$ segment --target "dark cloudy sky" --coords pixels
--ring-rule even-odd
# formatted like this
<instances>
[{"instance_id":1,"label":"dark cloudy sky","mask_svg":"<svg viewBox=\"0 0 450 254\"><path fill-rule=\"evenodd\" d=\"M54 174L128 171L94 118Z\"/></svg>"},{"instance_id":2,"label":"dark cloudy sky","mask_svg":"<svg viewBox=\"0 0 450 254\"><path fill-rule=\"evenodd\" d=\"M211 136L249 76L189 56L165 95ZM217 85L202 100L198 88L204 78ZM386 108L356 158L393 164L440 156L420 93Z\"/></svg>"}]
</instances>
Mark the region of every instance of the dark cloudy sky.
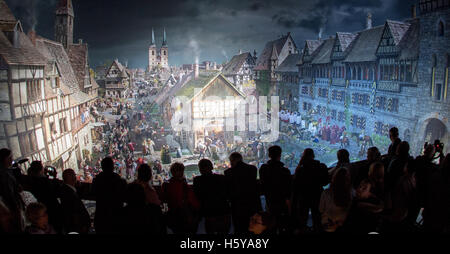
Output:
<instances>
[{"instance_id":1,"label":"dark cloudy sky","mask_svg":"<svg viewBox=\"0 0 450 254\"><path fill-rule=\"evenodd\" d=\"M362 30L365 25L365 18L369 10L373 15L373 26L382 25L386 19L403 20L411 16L411 6L419 0L286 0L268 1L246 0L158 0L73 0L75 15L75 23L74 40L81 38L89 44L91 66L97 66L105 61L117 58L123 62L127 59L130 67L144 67L148 64L147 53L151 38L151 30L154 26L157 45L161 46L163 27L166 28L169 51L169 65L177 65L194 62L196 55L200 61L210 60L221 63L229 59L241 49L245 51L254 51L261 52L266 42L275 39L290 31L298 47L302 49L305 39L316 39L322 26L324 38L334 35L336 31L350 32ZM22 22L26 31L35 24L36 31L42 36L54 39L54 11L57 0L5 0L13 12Z\"/></svg>"}]
</instances>

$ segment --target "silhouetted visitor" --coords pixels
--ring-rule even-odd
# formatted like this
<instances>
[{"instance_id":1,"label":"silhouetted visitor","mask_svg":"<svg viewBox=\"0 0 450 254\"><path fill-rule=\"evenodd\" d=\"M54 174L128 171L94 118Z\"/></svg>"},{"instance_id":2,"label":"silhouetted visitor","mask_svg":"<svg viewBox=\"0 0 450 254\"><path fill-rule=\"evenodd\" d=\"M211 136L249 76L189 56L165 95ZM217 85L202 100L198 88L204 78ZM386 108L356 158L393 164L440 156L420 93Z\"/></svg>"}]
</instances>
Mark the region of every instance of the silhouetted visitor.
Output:
<instances>
[{"instance_id":1,"label":"silhouetted visitor","mask_svg":"<svg viewBox=\"0 0 450 254\"><path fill-rule=\"evenodd\" d=\"M134 181L134 183L141 184L144 189L147 204L153 204L160 207L161 203L158 194L151 184L152 175L152 171L151 167L147 164L144 163L139 166L137 171L138 173L137 178L138 179Z\"/></svg>"},{"instance_id":2,"label":"silhouetted visitor","mask_svg":"<svg viewBox=\"0 0 450 254\"><path fill-rule=\"evenodd\" d=\"M338 161L335 167L330 170L329 171L330 181L332 178L334 173L339 169L343 167L344 167L350 170L350 155L347 149L339 149L337 153L337 157Z\"/></svg>"},{"instance_id":3,"label":"silhouetted visitor","mask_svg":"<svg viewBox=\"0 0 450 254\"><path fill-rule=\"evenodd\" d=\"M428 183L428 190L425 199L425 208L423 212L424 228L426 232L441 233L450 233L450 153L445 156L445 157L438 170L432 174Z\"/></svg>"},{"instance_id":4,"label":"silhouetted visitor","mask_svg":"<svg viewBox=\"0 0 450 254\"><path fill-rule=\"evenodd\" d=\"M61 188L60 195L61 204L63 221L63 229L65 233L76 232L82 234L87 234L91 226L91 220L88 212L84 204L80 198L77 192L76 186L77 182L76 175L73 169L66 169L63 173L63 178L64 184Z\"/></svg>"},{"instance_id":5,"label":"silhouetted visitor","mask_svg":"<svg viewBox=\"0 0 450 254\"><path fill-rule=\"evenodd\" d=\"M309 213L309 209L311 211L314 230L319 232L321 221L319 210L319 204L324 185L328 185L328 170L326 166L315 159L314 151L309 148L304 150L303 154L297 167L294 175L293 192L293 215L297 216L300 232L306 232L307 228L307 221Z\"/></svg>"},{"instance_id":6,"label":"silhouetted visitor","mask_svg":"<svg viewBox=\"0 0 450 254\"><path fill-rule=\"evenodd\" d=\"M48 179L45 173L43 165L41 161L33 161L30 165L28 171L30 178L29 187L30 185L30 191L39 202L45 205L48 213L49 222L53 227L58 232L62 230L62 214L61 205L58 200L59 193L61 188L62 184L59 180L53 179Z\"/></svg>"},{"instance_id":7,"label":"silhouetted visitor","mask_svg":"<svg viewBox=\"0 0 450 254\"><path fill-rule=\"evenodd\" d=\"M14 177L10 169L12 165L13 159L11 150L3 147L0 151L0 233L18 233L24 230L24 225L22 221L22 216L24 212L25 207L20 195L20 191L21 189L18 183Z\"/></svg>"},{"instance_id":8,"label":"silhouetted visitor","mask_svg":"<svg viewBox=\"0 0 450 254\"><path fill-rule=\"evenodd\" d=\"M144 187L138 183L132 183L127 186L125 194L125 201L127 205L121 209L120 217L118 219L118 231L123 234L140 234L161 235L166 233L166 230L160 207L158 205L147 203Z\"/></svg>"},{"instance_id":9,"label":"silhouetted visitor","mask_svg":"<svg viewBox=\"0 0 450 254\"><path fill-rule=\"evenodd\" d=\"M205 219L205 225L206 233L211 234L215 233L226 234L229 232L231 223L231 212L228 200L226 181L225 176L212 173L213 165L211 161L206 159L203 159L199 161L198 165L201 175L194 178L193 183L194 191L200 203L200 213Z\"/></svg>"},{"instance_id":10,"label":"silhouetted visitor","mask_svg":"<svg viewBox=\"0 0 450 254\"><path fill-rule=\"evenodd\" d=\"M199 204L192 189L187 183L184 174L185 166L181 163L173 163L170 168L170 172L172 175L168 182L163 183L162 188L162 201L168 204L167 223L170 229L176 234L184 234L186 233L193 234L197 232L198 222L199 217L198 212L199 208Z\"/></svg>"},{"instance_id":11,"label":"silhouetted visitor","mask_svg":"<svg viewBox=\"0 0 450 254\"><path fill-rule=\"evenodd\" d=\"M47 213L47 209L45 205L41 203L31 203L26 209L26 218L30 224L31 225L26 228L26 232L30 234L55 234L57 233L49 223L49 218Z\"/></svg>"},{"instance_id":12,"label":"silhouetted visitor","mask_svg":"<svg viewBox=\"0 0 450 254\"><path fill-rule=\"evenodd\" d=\"M276 226L279 231L286 231L291 226L290 223L289 213L291 208L291 199L292 178L290 170L285 167L281 160L282 149L278 146L273 146L268 149L269 161L261 166L259 171L261 187L262 187L262 193L265 197L267 210L276 220Z\"/></svg>"},{"instance_id":13,"label":"silhouetted visitor","mask_svg":"<svg viewBox=\"0 0 450 254\"><path fill-rule=\"evenodd\" d=\"M100 234L107 233L105 234L117 233L117 229L116 224L122 207L124 202L124 195L126 187L126 181L120 177L117 173L114 173L114 162L112 158L106 157L101 161L102 172L95 177L92 184L92 191L96 201L96 209L94 223L95 231Z\"/></svg>"},{"instance_id":14,"label":"silhouetted visitor","mask_svg":"<svg viewBox=\"0 0 450 254\"><path fill-rule=\"evenodd\" d=\"M257 167L244 163L241 153L234 152L229 157L231 167L224 172L227 179L228 190L230 197L232 213L232 219L235 233L248 233L248 228L250 220L250 217L260 210L260 206L261 206L257 191Z\"/></svg>"},{"instance_id":15,"label":"silhouetted visitor","mask_svg":"<svg viewBox=\"0 0 450 254\"><path fill-rule=\"evenodd\" d=\"M349 169L342 167L336 171L332 178L329 188L323 191L320 201L319 210L321 214L321 221L322 227L325 232L334 232L340 229L344 224L347 218L348 213L350 209L352 200L352 188Z\"/></svg>"}]
</instances>

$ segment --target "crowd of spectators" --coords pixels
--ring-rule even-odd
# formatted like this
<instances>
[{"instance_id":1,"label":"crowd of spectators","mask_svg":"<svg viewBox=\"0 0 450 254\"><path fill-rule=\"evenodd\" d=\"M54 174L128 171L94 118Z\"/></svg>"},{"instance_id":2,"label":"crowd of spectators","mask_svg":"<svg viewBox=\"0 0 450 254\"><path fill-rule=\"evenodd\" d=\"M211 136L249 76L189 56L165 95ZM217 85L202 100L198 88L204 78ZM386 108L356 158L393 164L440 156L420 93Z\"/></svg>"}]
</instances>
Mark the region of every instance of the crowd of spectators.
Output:
<instances>
[{"instance_id":1,"label":"crowd of spectators","mask_svg":"<svg viewBox=\"0 0 450 254\"><path fill-rule=\"evenodd\" d=\"M282 148L274 145L268 149L269 160L258 168L244 162L243 156L236 151L229 155L230 167L222 175L213 173L214 165L209 159L201 159L198 164L201 175L194 178L192 186L187 183L184 172L185 166L177 161L170 166L170 178L157 188L152 185L152 168L144 162L137 169L137 178L129 183L114 171L116 164L110 156L101 160L101 171L87 188L81 186L76 177L75 171L71 169L64 170L62 180L50 179L41 162L35 160L24 175L13 163L12 152L5 148L0 150L0 229L2 233L55 234L79 233L116 234L140 233L145 234L194 234L198 232L199 222L203 219L206 233L211 234L294 234L350 232L367 234L373 232L383 233L402 232L450 232L450 154L445 155L432 144L424 146L423 155L413 158L409 153L409 143L399 140L397 128L390 130L391 142L388 154L382 156L376 147L368 149L367 160L350 163L350 153L343 149L337 152L338 164L330 169L316 159L313 149L305 149L293 176L281 161ZM91 219L82 199L89 196L96 201L95 216Z\"/></svg>"}]
</instances>

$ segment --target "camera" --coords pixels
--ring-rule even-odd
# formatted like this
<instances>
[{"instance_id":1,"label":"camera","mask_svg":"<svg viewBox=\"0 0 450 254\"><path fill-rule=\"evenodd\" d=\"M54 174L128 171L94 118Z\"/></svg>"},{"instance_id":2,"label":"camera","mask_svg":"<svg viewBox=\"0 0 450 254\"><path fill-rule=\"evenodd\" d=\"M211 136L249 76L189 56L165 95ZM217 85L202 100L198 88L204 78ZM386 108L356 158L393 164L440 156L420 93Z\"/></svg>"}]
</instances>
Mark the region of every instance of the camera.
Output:
<instances>
[{"instance_id":1,"label":"camera","mask_svg":"<svg viewBox=\"0 0 450 254\"><path fill-rule=\"evenodd\" d=\"M435 140L434 144L435 150L438 153L442 153L443 151L444 145L445 144L439 141L441 140Z\"/></svg>"},{"instance_id":2,"label":"camera","mask_svg":"<svg viewBox=\"0 0 450 254\"><path fill-rule=\"evenodd\" d=\"M55 167L50 166L46 166L44 169L44 173L48 179L56 179L57 173L57 171Z\"/></svg>"}]
</instances>

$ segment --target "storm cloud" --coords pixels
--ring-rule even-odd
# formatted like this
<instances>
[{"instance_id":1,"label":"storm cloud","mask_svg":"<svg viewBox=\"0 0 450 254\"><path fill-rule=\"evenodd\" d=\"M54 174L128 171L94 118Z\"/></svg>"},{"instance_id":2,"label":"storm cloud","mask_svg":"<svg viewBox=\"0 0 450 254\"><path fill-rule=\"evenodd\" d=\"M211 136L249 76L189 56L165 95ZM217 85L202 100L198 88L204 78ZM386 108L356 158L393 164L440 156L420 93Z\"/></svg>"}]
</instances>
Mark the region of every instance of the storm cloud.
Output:
<instances>
[{"instance_id":1,"label":"storm cloud","mask_svg":"<svg viewBox=\"0 0 450 254\"><path fill-rule=\"evenodd\" d=\"M338 31L355 32L364 28L367 11L372 13L374 25L382 25L386 19L403 20L410 16L411 6L418 0L295 0L261 1L253 0L248 1L236 0L169 0L163 1L141 0L73 0L75 16L74 40L82 39L89 44L90 61L92 66L99 65L106 61L117 58L122 61L127 59L130 67L146 67L148 48L151 41L151 31L154 27L157 46L161 46L163 29L166 28L169 51L169 61L171 65L180 65L184 63L193 63L198 56L199 61L211 60L221 63L233 56L240 50L261 52L267 41L276 39L281 35L290 31L297 45L301 48L305 39L315 39L322 29L324 38ZM22 22L26 31L34 26L39 35L54 39L54 12L57 0L5 0L13 12Z\"/></svg>"}]
</instances>

